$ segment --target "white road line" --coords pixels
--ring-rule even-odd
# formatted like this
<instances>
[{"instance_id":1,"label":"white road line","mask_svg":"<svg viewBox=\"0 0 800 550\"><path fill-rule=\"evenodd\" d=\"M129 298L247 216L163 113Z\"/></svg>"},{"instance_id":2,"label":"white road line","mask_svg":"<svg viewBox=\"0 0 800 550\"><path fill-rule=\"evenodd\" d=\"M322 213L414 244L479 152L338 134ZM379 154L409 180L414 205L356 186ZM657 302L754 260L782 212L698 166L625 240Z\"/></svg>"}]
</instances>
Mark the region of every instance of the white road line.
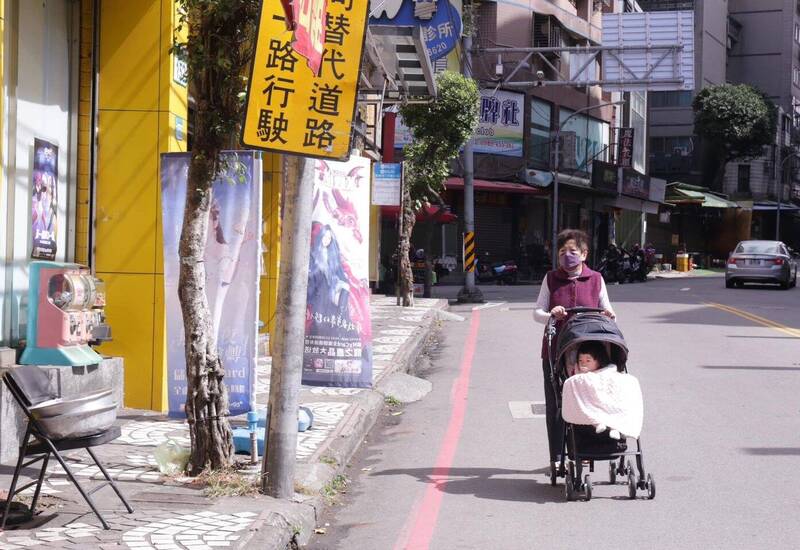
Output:
<instances>
[{"instance_id":1,"label":"white road line","mask_svg":"<svg viewBox=\"0 0 800 550\"><path fill-rule=\"evenodd\" d=\"M473 307L473 311L487 309L496 307L501 306L507 303L508 302L487 302L487 303L480 306Z\"/></svg>"}]
</instances>

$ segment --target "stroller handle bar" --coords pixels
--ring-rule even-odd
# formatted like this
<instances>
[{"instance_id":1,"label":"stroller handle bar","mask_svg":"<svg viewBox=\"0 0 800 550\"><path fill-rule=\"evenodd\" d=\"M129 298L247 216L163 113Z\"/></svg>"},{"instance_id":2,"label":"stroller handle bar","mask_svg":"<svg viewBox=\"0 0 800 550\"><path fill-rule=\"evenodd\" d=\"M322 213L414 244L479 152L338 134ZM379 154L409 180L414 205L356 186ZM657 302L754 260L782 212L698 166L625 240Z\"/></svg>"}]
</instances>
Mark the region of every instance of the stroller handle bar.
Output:
<instances>
[{"instance_id":1,"label":"stroller handle bar","mask_svg":"<svg viewBox=\"0 0 800 550\"><path fill-rule=\"evenodd\" d=\"M602 308L582 307L574 307L572 308L566 308L566 313L570 314L591 313L603 313L606 311Z\"/></svg>"}]
</instances>

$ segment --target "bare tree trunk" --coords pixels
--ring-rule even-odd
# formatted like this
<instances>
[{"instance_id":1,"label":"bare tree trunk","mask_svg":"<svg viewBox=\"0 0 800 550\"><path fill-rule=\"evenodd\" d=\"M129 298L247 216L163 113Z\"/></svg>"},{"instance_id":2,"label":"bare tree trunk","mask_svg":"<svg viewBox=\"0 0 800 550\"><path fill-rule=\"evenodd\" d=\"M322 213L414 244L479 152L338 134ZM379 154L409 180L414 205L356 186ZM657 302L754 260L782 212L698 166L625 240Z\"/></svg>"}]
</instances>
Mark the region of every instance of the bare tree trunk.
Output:
<instances>
[{"instance_id":1,"label":"bare tree trunk","mask_svg":"<svg viewBox=\"0 0 800 550\"><path fill-rule=\"evenodd\" d=\"M413 272L411 266L410 259L411 237L416 219L416 216L411 201L409 187L406 185L403 190L403 198L402 202L403 206L400 213L401 219L401 233L399 245L400 261L400 295L402 299L402 304L405 308L414 306L413 286Z\"/></svg>"},{"instance_id":2,"label":"bare tree trunk","mask_svg":"<svg viewBox=\"0 0 800 550\"><path fill-rule=\"evenodd\" d=\"M206 291L206 274L204 256L212 191L211 184L214 174L214 165L209 156L193 154L189 169L185 210L179 248L180 265L179 296L184 324L187 384L186 412L191 440L190 475L197 475L206 468L218 469L230 466L233 454L232 434L228 420L228 393L223 381L225 372L218 354Z\"/></svg>"}]
</instances>

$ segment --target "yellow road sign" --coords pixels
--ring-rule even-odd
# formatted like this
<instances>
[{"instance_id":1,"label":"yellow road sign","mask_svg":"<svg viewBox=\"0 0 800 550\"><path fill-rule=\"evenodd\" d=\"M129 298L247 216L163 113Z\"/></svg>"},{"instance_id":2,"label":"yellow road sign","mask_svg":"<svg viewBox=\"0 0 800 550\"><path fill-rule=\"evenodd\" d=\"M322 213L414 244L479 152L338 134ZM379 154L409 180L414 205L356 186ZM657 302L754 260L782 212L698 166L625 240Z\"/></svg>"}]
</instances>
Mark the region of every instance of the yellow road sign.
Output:
<instances>
[{"instance_id":1,"label":"yellow road sign","mask_svg":"<svg viewBox=\"0 0 800 550\"><path fill-rule=\"evenodd\" d=\"M357 89L366 25L368 0L327 0L325 40L319 74L315 75L306 62L292 47L292 31L287 30L283 8L280 0L263 0L254 60L248 91L246 115L242 131L242 143L250 147L313 157L345 159L349 156L352 126L355 113Z\"/></svg>"}]
</instances>

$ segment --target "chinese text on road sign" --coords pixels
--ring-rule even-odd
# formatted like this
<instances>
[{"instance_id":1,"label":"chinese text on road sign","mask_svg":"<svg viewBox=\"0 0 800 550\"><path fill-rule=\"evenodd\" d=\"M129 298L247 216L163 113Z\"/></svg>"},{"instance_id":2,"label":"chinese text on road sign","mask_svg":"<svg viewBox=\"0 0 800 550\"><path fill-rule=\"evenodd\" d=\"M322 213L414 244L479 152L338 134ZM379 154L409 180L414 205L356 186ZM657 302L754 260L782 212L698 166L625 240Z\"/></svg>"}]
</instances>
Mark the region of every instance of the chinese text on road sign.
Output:
<instances>
[{"instance_id":1,"label":"chinese text on road sign","mask_svg":"<svg viewBox=\"0 0 800 550\"><path fill-rule=\"evenodd\" d=\"M349 156L352 126L368 4L368 0L328 0L324 41L319 74L314 74L305 61L292 47L292 32L286 29L284 12L280 2L266 0L262 6L256 50L249 90L242 140L245 145L261 149L319 157L342 159Z\"/></svg>"}]
</instances>

